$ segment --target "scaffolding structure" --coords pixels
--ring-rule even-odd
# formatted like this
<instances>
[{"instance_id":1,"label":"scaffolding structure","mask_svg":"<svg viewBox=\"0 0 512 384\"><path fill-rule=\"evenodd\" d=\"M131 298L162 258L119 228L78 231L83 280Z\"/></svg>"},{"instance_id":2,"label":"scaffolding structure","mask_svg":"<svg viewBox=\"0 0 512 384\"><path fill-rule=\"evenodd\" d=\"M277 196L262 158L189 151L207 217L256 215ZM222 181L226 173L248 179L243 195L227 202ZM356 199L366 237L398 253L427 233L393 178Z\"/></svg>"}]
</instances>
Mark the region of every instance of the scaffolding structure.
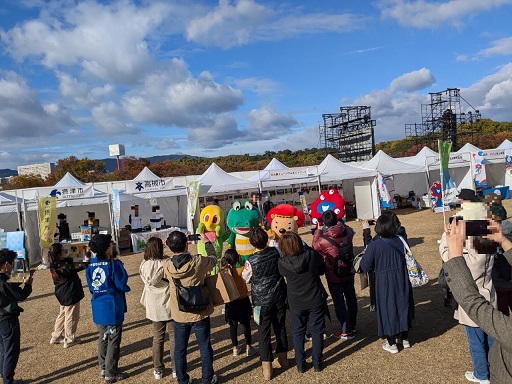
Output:
<instances>
[{"instance_id":1,"label":"scaffolding structure","mask_svg":"<svg viewBox=\"0 0 512 384\"><path fill-rule=\"evenodd\" d=\"M430 104L421 104L422 124L405 124L405 131L406 137L415 139L415 144L425 145L437 151L437 144L438 140L449 141L452 143L452 152L460 148L459 144L463 141L467 142L469 138L474 139L474 135L478 133L473 124L481 119L480 110L475 110L460 94L460 89L456 88L449 88L441 92L430 93L431 100ZM461 98L467 105L466 112L462 111L461 106Z\"/></svg>"},{"instance_id":2,"label":"scaffolding structure","mask_svg":"<svg viewBox=\"0 0 512 384\"><path fill-rule=\"evenodd\" d=\"M338 158L343 162L360 161L365 161L370 160L373 156L375 151L374 130L373 128L376 124L375 120L371 120L371 107L367 106L348 106L346 107L340 107L340 113L332 114L323 114L323 125L319 126L321 145L322 148L329 149L336 153Z\"/></svg>"}]
</instances>

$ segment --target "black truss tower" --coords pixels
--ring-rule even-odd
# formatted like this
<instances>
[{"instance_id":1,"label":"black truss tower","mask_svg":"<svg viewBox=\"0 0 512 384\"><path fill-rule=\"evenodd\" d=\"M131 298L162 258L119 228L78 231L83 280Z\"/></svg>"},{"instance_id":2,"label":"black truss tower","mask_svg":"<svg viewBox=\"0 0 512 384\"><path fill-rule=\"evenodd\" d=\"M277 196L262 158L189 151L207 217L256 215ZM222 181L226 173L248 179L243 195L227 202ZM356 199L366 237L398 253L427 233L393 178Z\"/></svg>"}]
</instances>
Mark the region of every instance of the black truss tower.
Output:
<instances>
[{"instance_id":1,"label":"black truss tower","mask_svg":"<svg viewBox=\"0 0 512 384\"><path fill-rule=\"evenodd\" d=\"M437 151L437 140L450 141L452 144L452 151L456 151L460 146L459 144L464 141L467 142L471 136L472 140L477 132L472 124L479 121L481 118L480 112L472 107L460 94L460 89L456 88L449 88L443 92L430 93L431 99L430 104L421 104L422 120L422 124L405 124L405 131L406 137L415 139L415 144L426 145ZM461 108L461 98L467 105L466 112L463 112Z\"/></svg>"},{"instance_id":2,"label":"black truss tower","mask_svg":"<svg viewBox=\"0 0 512 384\"><path fill-rule=\"evenodd\" d=\"M374 131L373 127L376 125L376 121L371 119L371 107L367 106L349 106L345 107L340 107L340 113L334 114L323 114L323 124L319 128L320 133L321 147L334 150L342 162L361 161L365 161L371 159L375 152Z\"/></svg>"}]
</instances>

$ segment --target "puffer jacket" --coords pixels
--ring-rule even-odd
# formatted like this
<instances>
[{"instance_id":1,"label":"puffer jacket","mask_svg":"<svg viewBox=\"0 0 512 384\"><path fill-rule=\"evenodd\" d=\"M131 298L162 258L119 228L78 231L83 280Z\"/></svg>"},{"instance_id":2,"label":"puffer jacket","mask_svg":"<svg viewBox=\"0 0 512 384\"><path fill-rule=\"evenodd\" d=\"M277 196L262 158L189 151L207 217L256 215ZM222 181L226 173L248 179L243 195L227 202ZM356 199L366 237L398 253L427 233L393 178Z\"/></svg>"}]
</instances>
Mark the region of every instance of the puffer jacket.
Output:
<instances>
[{"instance_id":1,"label":"puffer jacket","mask_svg":"<svg viewBox=\"0 0 512 384\"><path fill-rule=\"evenodd\" d=\"M315 232L312 242L313 249L319 253L323 257L325 264L325 273L327 281L334 283L342 283L354 278L353 274L342 278L335 274L334 270L335 262L338 252L338 247L321 237L322 236L329 237L340 245L343 244L345 235L348 244L352 244L352 240L355 232L349 227L340 222L337 223L337 224L328 228L324 231L317 229Z\"/></svg>"},{"instance_id":2,"label":"puffer jacket","mask_svg":"<svg viewBox=\"0 0 512 384\"><path fill-rule=\"evenodd\" d=\"M252 270L251 289L253 304L257 306L268 306L277 303L286 301L286 284L283 276L279 273L278 264L280 257L278 250L273 247L269 247L257 252L250 257L248 261Z\"/></svg>"}]
</instances>

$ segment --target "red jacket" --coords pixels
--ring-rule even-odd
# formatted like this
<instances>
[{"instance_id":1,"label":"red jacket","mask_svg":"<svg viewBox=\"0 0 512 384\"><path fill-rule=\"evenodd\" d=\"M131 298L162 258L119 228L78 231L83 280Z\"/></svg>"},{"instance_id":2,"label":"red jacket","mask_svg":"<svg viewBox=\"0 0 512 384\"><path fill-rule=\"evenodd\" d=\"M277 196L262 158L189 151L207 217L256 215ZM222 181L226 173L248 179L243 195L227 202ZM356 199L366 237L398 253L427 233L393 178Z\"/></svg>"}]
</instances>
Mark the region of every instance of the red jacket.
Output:
<instances>
[{"instance_id":1,"label":"red jacket","mask_svg":"<svg viewBox=\"0 0 512 384\"><path fill-rule=\"evenodd\" d=\"M351 276L342 278L338 277L334 272L335 259L338 253L338 247L321 237L322 235L330 238L340 244L343 244L343 240L346 235L348 244L352 244L354 233L353 229L339 222L335 226L329 227L324 231L317 229L315 232L312 242L312 247L323 257L325 264L325 273L327 281L335 283L341 283L354 278L353 273ZM344 235L345 231L346 229L346 234Z\"/></svg>"}]
</instances>

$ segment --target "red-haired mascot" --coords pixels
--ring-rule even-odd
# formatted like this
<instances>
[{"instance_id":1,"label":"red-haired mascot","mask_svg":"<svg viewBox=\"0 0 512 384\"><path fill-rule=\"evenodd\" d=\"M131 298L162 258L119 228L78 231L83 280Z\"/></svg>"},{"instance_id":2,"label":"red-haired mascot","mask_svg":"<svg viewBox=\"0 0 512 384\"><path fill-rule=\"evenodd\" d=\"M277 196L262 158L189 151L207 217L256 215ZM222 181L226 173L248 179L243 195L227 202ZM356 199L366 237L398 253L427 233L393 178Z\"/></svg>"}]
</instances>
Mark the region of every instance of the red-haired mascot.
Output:
<instances>
[{"instance_id":1,"label":"red-haired mascot","mask_svg":"<svg viewBox=\"0 0 512 384\"><path fill-rule=\"evenodd\" d=\"M285 232L289 231L297 233L298 232L298 228L303 226L305 222L305 215L301 210L289 204L280 204L268 211L266 218L271 227L269 231L269 236L271 239L270 245L276 246L277 239Z\"/></svg>"}]
</instances>

